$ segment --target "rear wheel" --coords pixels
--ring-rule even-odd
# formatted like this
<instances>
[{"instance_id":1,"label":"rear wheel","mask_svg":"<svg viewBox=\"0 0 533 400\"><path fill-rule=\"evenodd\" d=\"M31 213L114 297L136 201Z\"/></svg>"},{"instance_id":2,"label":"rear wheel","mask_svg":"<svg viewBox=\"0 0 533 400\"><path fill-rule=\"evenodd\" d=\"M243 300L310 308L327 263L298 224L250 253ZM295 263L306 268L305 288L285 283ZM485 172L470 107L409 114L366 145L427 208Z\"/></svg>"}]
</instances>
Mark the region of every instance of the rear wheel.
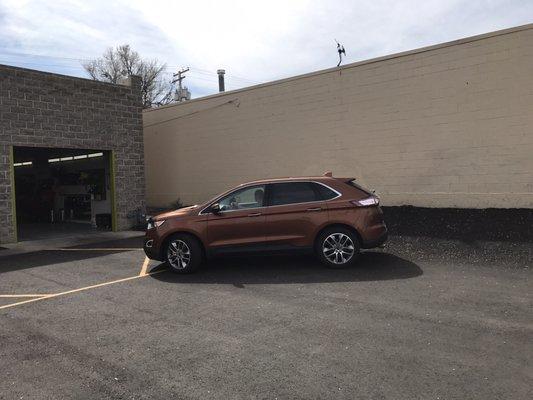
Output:
<instances>
[{"instance_id":1,"label":"rear wheel","mask_svg":"<svg viewBox=\"0 0 533 400\"><path fill-rule=\"evenodd\" d=\"M357 237L351 230L341 227L334 227L324 230L318 237L315 250L319 258L324 265L330 268L343 268L354 264L358 257L360 252L360 245Z\"/></svg>"},{"instance_id":2,"label":"rear wheel","mask_svg":"<svg viewBox=\"0 0 533 400\"><path fill-rule=\"evenodd\" d=\"M203 257L201 246L195 238L189 235L183 234L175 234L167 242L165 250L165 258L169 266L173 272L185 274L197 270L202 261Z\"/></svg>"}]
</instances>

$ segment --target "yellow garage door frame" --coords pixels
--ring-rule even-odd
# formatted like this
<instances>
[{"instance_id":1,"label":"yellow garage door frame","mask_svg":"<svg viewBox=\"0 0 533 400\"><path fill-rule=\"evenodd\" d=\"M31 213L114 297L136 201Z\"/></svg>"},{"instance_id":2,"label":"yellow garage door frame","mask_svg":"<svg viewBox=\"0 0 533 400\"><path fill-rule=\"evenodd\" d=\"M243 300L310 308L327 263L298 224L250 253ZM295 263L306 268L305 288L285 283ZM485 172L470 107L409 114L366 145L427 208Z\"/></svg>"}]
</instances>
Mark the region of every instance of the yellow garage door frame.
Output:
<instances>
[{"instance_id":1,"label":"yellow garage door frame","mask_svg":"<svg viewBox=\"0 0 533 400\"><path fill-rule=\"evenodd\" d=\"M116 176L115 178L116 170L115 150L110 150L109 153L110 170L111 200L111 205L112 209L111 216L111 227L113 232L116 232L118 230L117 221L117 215L116 192Z\"/></svg>"},{"instance_id":2,"label":"yellow garage door frame","mask_svg":"<svg viewBox=\"0 0 533 400\"><path fill-rule=\"evenodd\" d=\"M12 221L14 232L14 241L18 243L18 228L17 224L16 205L16 198L15 181L14 158L14 146L10 144L9 149L10 176L11 190L12 216Z\"/></svg>"}]
</instances>

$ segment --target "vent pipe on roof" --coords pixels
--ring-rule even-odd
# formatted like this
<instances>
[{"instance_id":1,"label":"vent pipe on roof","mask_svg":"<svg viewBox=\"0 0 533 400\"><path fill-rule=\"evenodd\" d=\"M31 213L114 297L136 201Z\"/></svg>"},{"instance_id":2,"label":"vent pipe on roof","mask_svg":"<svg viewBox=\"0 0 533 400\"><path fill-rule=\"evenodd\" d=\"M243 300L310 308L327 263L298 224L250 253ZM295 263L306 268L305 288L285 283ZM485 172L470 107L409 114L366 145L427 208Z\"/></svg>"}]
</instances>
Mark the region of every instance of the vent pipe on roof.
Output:
<instances>
[{"instance_id":1,"label":"vent pipe on roof","mask_svg":"<svg viewBox=\"0 0 533 400\"><path fill-rule=\"evenodd\" d=\"M217 69L219 88L219 92L224 92L225 90L225 83L224 78L225 70L223 69Z\"/></svg>"}]
</instances>

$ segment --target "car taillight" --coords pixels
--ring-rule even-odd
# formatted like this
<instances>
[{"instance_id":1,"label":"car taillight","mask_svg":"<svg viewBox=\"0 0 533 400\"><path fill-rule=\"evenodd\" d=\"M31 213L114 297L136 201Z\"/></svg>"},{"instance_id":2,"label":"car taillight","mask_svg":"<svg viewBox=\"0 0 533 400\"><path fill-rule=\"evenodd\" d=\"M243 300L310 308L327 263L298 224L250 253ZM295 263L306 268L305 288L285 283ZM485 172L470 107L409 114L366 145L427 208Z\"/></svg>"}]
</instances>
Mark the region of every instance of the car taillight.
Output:
<instances>
[{"instance_id":1,"label":"car taillight","mask_svg":"<svg viewBox=\"0 0 533 400\"><path fill-rule=\"evenodd\" d=\"M363 199L350 201L352 204L358 207L363 207L374 206L379 205L379 198L375 196L371 196Z\"/></svg>"}]
</instances>

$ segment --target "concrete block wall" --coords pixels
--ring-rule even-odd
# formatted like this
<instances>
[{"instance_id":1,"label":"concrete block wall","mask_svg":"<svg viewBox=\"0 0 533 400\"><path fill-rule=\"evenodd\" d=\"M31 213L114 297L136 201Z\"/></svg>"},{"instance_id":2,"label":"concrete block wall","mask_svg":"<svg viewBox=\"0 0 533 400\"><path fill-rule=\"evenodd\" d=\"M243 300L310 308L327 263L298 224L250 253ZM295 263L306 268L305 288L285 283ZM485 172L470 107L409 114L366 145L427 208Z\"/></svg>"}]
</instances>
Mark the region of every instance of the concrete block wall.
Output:
<instances>
[{"instance_id":1,"label":"concrete block wall","mask_svg":"<svg viewBox=\"0 0 533 400\"><path fill-rule=\"evenodd\" d=\"M132 77L123 85L115 85L83 79L0 65L0 243L15 241L15 229L13 218L10 150L12 146L26 146L113 150L115 155L115 178L117 214L117 229L127 229L134 222L131 217L132 212L145 207L144 155L142 129L142 109L139 77Z\"/></svg>"},{"instance_id":2,"label":"concrete block wall","mask_svg":"<svg viewBox=\"0 0 533 400\"><path fill-rule=\"evenodd\" d=\"M385 205L410 205L426 207L495 208L533 208L533 24L366 61L152 110L143 113L147 183L147 201L150 206L164 206L179 197L185 204L201 202L237 183L265 177L315 175L331 170L335 176L354 176L363 184L377 191Z\"/></svg>"}]
</instances>

